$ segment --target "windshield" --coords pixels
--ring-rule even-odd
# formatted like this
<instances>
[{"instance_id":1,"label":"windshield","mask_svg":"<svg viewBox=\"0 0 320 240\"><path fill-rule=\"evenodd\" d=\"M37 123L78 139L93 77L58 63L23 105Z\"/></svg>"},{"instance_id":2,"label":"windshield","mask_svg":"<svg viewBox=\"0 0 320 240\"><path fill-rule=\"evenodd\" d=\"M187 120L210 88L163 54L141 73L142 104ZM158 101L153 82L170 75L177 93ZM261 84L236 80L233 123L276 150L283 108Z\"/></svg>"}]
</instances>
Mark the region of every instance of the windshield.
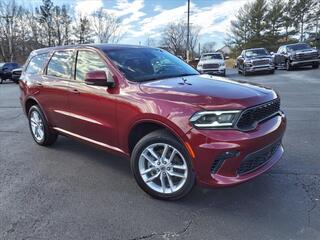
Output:
<instances>
[{"instance_id":1,"label":"windshield","mask_svg":"<svg viewBox=\"0 0 320 240\"><path fill-rule=\"evenodd\" d=\"M215 54L206 54L201 57L201 60L205 60L216 59L223 59L221 54L217 53Z\"/></svg>"},{"instance_id":2,"label":"windshield","mask_svg":"<svg viewBox=\"0 0 320 240\"><path fill-rule=\"evenodd\" d=\"M125 76L128 80L133 81L139 82L167 78L183 76L194 75L200 74L193 68L178 58L165 51L160 49L146 48L127 48L125 49L115 49L105 50L105 52L118 68Z\"/></svg>"},{"instance_id":3,"label":"windshield","mask_svg":"<svg viewBox=\"0 0 320 240\"><path fill-rule=\"evenodd\" d=\"M308 45L306 44L294 44L296 45L291 45L287 46L287 49L293 51L308 49L312 48Z\"/></svg>"},{"instance_id":4,"label":"windshield","mask_svg":"<svg viewBox=\"0 0 320 240\"><path fill-rule=\"evenodd\" d=\"M253 49L249 50L246 50L245 52L245 56L248 57L254 57L264 55L269 55L268 51L265 49Z\"/></svg>"}]
</instances>

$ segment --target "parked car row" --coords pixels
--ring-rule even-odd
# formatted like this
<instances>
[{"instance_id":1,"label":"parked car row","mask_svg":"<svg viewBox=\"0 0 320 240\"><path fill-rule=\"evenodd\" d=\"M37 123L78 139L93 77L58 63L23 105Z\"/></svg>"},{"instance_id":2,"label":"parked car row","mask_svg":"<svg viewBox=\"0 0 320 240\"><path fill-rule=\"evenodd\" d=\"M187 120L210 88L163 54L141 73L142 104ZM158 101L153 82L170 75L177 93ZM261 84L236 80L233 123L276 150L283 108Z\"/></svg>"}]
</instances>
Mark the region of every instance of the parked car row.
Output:
<instances>
[{"instance_id":1,"label":"parked car row","mask_svg":"<svg viewBox=\"0 0 320 240\"><path fill-rule=\"evenodd\" d=\"M314 68L319 68L320 54L318 50L313 48L309 45L305 43L298 43L294 44L291 44L280 46L277 53L270 53L264 48L256 48L246 49L242 51L241 55L237 58L236 65L239 73L245 76L249 73L257 72L266 71L273 74L275 69L280 68L284 68L289 71L295 68L303 66L311 66Z\"/></svg>"},{"instance_id":2,"label":"parked car row","mask_svg":"<svg viewBox=\"0 0 320 240\"><path fill-rule=\"evenodd\" d=\"M0 84L4 83L3 82L3 81L10 80L16 82L14 83L18 83L21 73L22 69L20 64L13 62L6 62L4 63L0 63Z\"/></svg>"}]
</instances>

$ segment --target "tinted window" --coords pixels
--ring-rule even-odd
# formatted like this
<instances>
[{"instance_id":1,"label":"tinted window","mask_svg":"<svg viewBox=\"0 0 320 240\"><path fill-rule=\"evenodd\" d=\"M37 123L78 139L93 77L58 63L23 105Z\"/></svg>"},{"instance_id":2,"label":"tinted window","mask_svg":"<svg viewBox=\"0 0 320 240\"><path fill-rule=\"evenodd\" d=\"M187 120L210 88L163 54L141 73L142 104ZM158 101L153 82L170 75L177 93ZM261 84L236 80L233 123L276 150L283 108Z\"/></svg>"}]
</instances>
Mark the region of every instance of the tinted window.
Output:
<instances>
[{"instance_id":1,"label":"tinted window","mask_svg":"<svg viewBox=\"0 0 320 240\"><path fill-rule=\"evenodd\" d=\"M247 57L252 57L264 55L268 55L269 54L266 49L252 49L250 50L246 50L245 55Z\"/></svg>"},{"instance_id":2,"label":"tinted window","mask_svg":"<svg viewBox=\"0 0 320 240\"><path fill-rule=\"evenodd\" d=\"M309 45L305 44L297 44L293 45L288 45L287 48L288 50L295 51L300 50L311 49L311 47Z\"/></svg>"},{"instance_id":3,"label":"tinted window","mask_svg":"<svg viewBox=\"0 0 320 240\"><path fill-rule=\"evenodd\" d=\"M79 51L78 51L76 67L76 80L83 81L85 80L85 76L87 72L94 71L107 71L108 69L105 62L104 61L97 53L91 51L81 50Z\"/></svg>"},{"instance_id":4,"label":"tinted window","mask_svg":"<svg viewBox=\"0 0 320 240\"><path fill-rule=\"evenodd\" d=\"M67 51L56 51L50 60L47 69L47 75L62 78L71 78L72 70L72 59L73 53L72 49Z\"/></svg>"},{"instance_id":5,"label":"tinted window","mask_svg":"<svg viewBox=\"0 0 320 240\"><path fill-rule=\"evenodd\" d=\"M31 74L35 74L40 73L40 72L42 69L47 56L47 54L40 54L31 58L28 65L26 69L26 73Z\"/></svg>"},{"instance_id":6,"label":"tinted window","mask_svg":"<svg viewBox=\"0 0 320 240\"><path fill-rule=\"evenodd\" d=\"M165 51L160 49L146 48L129 48L123 49L111 49L105 51L107 55L114 63L118 68L129 80L138 82L168 78L175 77L193 75L198 75L199 73L193 68L178 58Z\"/></svg>"},{"instance_id":7,"label":"tinted window","mask_svg":"<svg viewBox=\"0 0 320 240\"><path fill-rule=\"evenodd\" d=\"M206 54L201 57L201 60L205 60L218 59L223 59L222 55L220 53L216 53L214 54Z\"/></svg>"}]
</instances>

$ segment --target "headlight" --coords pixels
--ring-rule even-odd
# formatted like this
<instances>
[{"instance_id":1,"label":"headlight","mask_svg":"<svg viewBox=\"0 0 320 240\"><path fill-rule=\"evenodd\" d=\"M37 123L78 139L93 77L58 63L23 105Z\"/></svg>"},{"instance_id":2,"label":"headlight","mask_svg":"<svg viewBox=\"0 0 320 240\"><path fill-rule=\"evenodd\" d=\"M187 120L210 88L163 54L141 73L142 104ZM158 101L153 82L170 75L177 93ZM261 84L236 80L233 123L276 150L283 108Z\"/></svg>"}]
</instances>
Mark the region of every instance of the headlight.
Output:
<instances>
[{"instance_id":1,"label":"headlight","mask_svg":"<svg viewBox=\"0 0 320 240\"><path fill-rule=\"evenodd\" d=\"M241 111L239 110L233 110L231 111L208 111L198 112L193 115L190 119L190 121L195 127L202 128L215 128L232 127L237 119Z\"/></svg>"},{"instance_id":2,"label":"headlight","mask_svg":"<svg viewBox=\"0 0 320 240\"><path fill-rule=\"evenodd\" d=\"M244 63L247 67L248 66L252 65L252 61L251 60L248 60L244 61Z\"/></svg>"}]
</instances>

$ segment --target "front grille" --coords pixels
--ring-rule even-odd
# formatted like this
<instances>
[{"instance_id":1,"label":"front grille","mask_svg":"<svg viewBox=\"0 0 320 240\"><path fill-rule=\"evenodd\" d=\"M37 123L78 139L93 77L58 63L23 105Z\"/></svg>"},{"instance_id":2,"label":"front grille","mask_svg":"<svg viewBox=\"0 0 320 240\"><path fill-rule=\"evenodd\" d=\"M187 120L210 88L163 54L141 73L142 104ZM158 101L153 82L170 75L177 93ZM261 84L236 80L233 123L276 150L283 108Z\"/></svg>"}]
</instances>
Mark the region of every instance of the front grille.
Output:
<instances>
[{"instance_id":1,"label":"front grille","mask_svg":"<svg viewBox=\"0 0 320 240\"><path fill-rule=\"evenodd\" d=\"M269 102L244 110L240 116L240 117L236 125L238 129L245 131L251 130L255 128L258 123L273 116L280 111L280 99L278 98Z\"/></svg>"},{"instance_id":2,"label":"front grille","mask_svg":"<svg viewBox=\"0 0 320 240\"><path fill-rule=\"evenodd\" d=\"M263 59L259 60L255 60L252 62L253 66L266 65L268 65L270 63L269 59Z\"/></svg>"},{"instance_id":3,"label":"front grille","mask_svg":"<svg viewBox=\"0 0 320 240\"><path fill-rule=\"evenodd\" d=\"M309 53L300 53L296 54L296 59L299 60L304 60L317 59L318 57L318 53L316 52L313 52Z\"/></svg>"},{"instance_id":4,"label":"front grille","mask_svg":"<svg viewBox=\"0 0 320 240\"><path fill-rule=\"evenodd\" d=\"M281 140L279 140L274 143L269 145L264 148L257 151L246 156L246 158L241 162L240 166L236 172L240 175L246 174L253 171L267 163L268 161L274 154L277 150L281 144Z\"/></svg>"},{"instance_id":5,"label":"front grille","mask_svg":"<svg viewBox=\"0 0 320 240\"><path fill-rule=\"evenodd\" d=\"M203 64L203 69L210 69L219 68L219 64Z\"/></svg>"}]
</instances>

